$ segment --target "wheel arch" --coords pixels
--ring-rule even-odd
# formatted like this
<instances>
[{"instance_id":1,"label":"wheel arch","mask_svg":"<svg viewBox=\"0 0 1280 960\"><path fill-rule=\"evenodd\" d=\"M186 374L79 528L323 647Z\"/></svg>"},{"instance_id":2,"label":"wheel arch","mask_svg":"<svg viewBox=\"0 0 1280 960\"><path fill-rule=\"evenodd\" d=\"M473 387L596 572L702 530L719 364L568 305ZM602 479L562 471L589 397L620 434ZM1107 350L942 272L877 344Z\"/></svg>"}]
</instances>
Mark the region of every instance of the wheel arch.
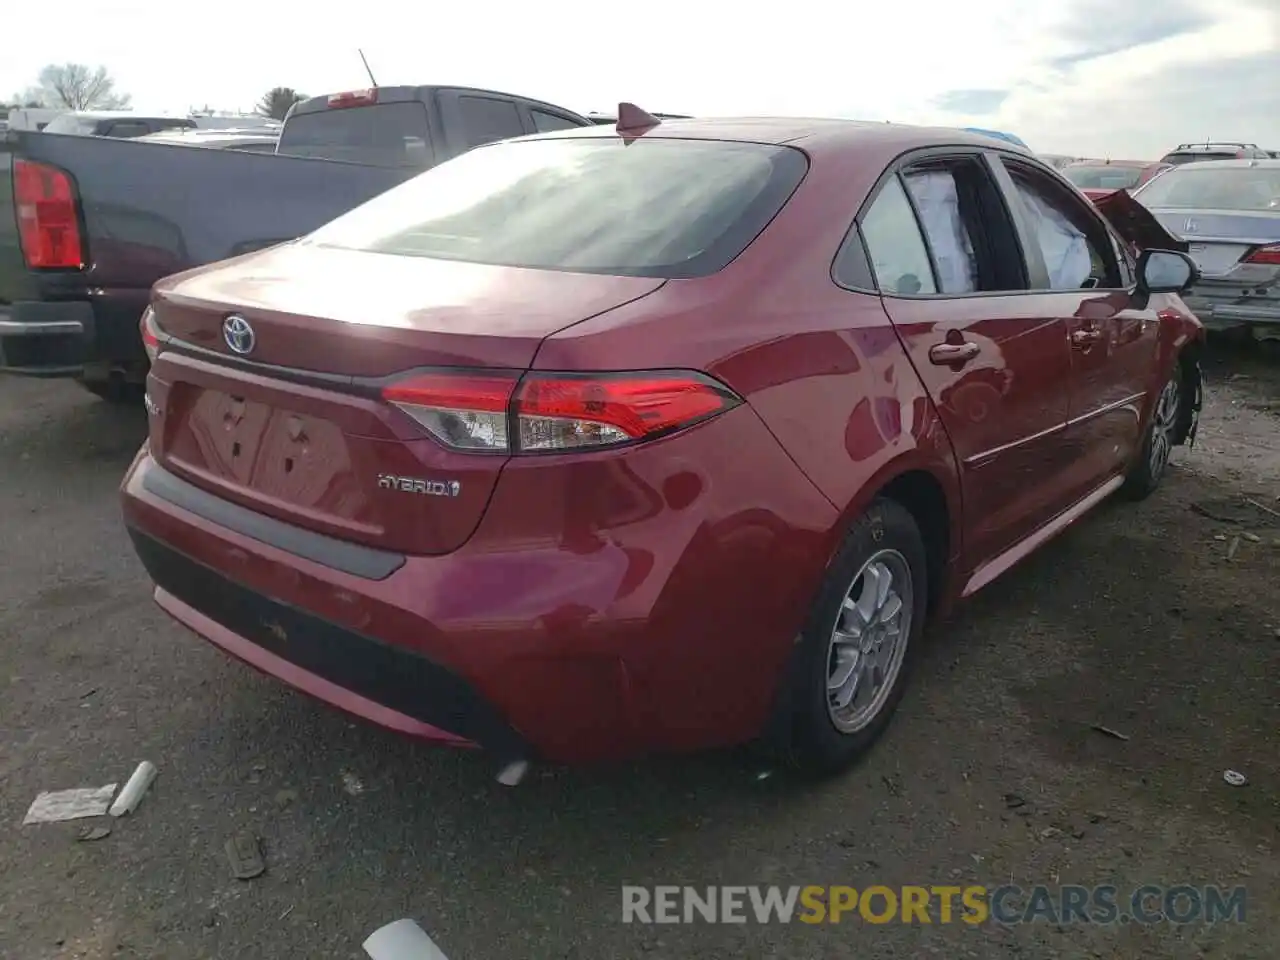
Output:
<instances>
[{"instance_id":1,"label":"wheel arch","mask_svg":"<svg viewBox=\"0 0 1280 960\"><path fill-rule=\"evenodd\" d=\"M845 531L879 498L891 499L909 512L915 520L925 542L927 563L929 611L931 616L946 607L950 585L948 575L963 546L963 512L962 493L953 457L949 463L921 455L919 450L891 460L867 482L842 512L835 542L835 550L843 542Z\"/></svg>"}]
</instances>

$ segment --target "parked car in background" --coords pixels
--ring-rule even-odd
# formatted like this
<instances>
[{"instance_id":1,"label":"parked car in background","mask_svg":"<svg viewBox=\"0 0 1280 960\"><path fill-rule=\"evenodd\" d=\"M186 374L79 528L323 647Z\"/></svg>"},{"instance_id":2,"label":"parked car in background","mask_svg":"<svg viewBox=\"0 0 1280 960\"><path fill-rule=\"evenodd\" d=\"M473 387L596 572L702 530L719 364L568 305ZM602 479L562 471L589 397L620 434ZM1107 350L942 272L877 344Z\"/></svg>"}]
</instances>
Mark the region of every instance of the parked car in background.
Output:
<instances>
[{"instance_id":1,"label":"parked car in background","mask_svg":"<svg viewBox=\"0 0 1280 960\"><path fill-rule=\"evenodd\" d=\"M136 325L155 281L171 273L294 239L429 167L478 145L543 130L590 126L589 120L564 108L515 95L460 87L387 87L311 98L294 106L282 128L276 154L256 155L242 149L194 150L163 142L11 133L0 145L0 372L30 376L74 378L98 396L113 400L139 395L149 362Z\"/></svg>"},{"instance_id":2,"label":"parked car in background","mask_svg":"<svg viewBox=\"0 0 1280 960\"><path fill-rule=\"evenodd\" d=\"M1054 154L1037 154L1038 158L1056 169L1060 169L1075 161L1077 158L1071 156Z\"/></svg>"},{"instance_id":3,"label":"parked car in background","mask_svg":"<svg viewBox=\"0 0 1280 960\"><path fill-rule=\"evenodd\" d=\"M59 116L69 112L64 109L36 108L10 108L7 119L8 129L13 131L26 130L36 132L44 130L50 122Z\"/></svg>"},{"instance_id":4,"label":"parked car in background","mask_svg":"<svg viewBox=\"0 0 1280 960\"><path fill-rule=\"evenodd\" d=\"M191 118L196 127L203 130L222 130L231 129L238 130L255 129L272 130L278 133L282 126L282 121L271 118L254 115L232 115L198 114L192 113Z\"/></svg>"},{"instance_id":5,"label":"parked car in background","mask_svg":"<svg viewBox=\"0 0 1280 960\"><path fill-rule=\"evenodd\" d=\"M1162 172L1173 167L1169 164L1140 161L1106 159L1102 160L1080 160L1069 163L1060 168L1063 176L1079 188L1093 201L1118 190L1134 190Z\"/></svg>"},{"instance_id":6,"label":"parked car in background","mask_svg":"<svg viewBox=\"0 0 1280 960\"><path fill-rule=\"evenodd\" d=\"M262 153L275 153L280 132L265 128L243 129L224 128L204 129L184 129L166 131L137 138L138 142L160 144L197 146L218 149L231 149Z\"/></svg>"},{"instance_id":7,"label":"parked car in background","mask_svg":"<svg viewBox=\"0 0 1280 960\"><path fill-rule=\"evenodd\" d=\"M51 133L126 139L139 137L164 130L195 127L194 121L186 117L150 116L121 111L79 111L62 113L50 120L42 132Z\"/></svg>"},{"instance_id":8,"label":"parked car in background","mask_svg":"<svg viewBox=\"0 0 1280 960\"><path fill-rule=\"evenodd\" d=\"M1280 336L1280 159L1221 160L1181 165L1151 181L1134 195L1169 230L1189 242L1189 250L1202 275L1183 299L1208 327L1215 328L1246 326L1267 337Z\"/></svg>"},{"instance_id":9,"label":"parked car in background","mask_svg":"<svg viewBox=\"0 0 1280 960\"><path fill-rule=\"evenodd\" d=\"M427 740L489 748L504 762L541 758L568 762L721 746L763 737L802 766L841 770L882 733L902 695L926 619L985 586L1115 491L1146 497L1162 480L1171 447L1191 437L1198 407L1200 326L1178 298L1195 271L1175 239L1122 191L1119 233L1083 195L1022 149L981 136L893 124L779 119L657 121L626 108L622 129L596 125L481 147L438 166L299 240L160 281L141 325L153 362L146 389L151 431L121 486L125 522L163 610L235 657L354 714ZM1135 263L1124 251L1125 239L1147 247Z\"/></svg>"},{"instance_id":10,"label":"parked car in background","mask_svg":"<svg viewBox=\"0 0 1280 960\"><path fill-rule=\"evenodd\" d=\"M1160 162L1173 165L1214 160L1253 159L1265 159L1270 157L1269 152L1259 149L1256 144L1236 142L1206 142L1202 143L1187 143L1181 144L1162 158Z\"/></svg>"}]
</instances>

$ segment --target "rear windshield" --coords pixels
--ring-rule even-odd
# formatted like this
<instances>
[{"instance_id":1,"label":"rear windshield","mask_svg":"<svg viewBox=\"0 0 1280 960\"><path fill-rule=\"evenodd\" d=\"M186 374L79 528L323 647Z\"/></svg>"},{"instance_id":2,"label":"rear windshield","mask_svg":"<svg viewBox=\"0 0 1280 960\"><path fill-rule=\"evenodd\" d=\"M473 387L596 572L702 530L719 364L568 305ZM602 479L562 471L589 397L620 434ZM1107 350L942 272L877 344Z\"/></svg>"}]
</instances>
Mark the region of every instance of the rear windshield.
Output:
<instances>
[{"instance_id":1,"label":"rear windshield","mask_svg":"<svg viewBox=\"0 0 1280 960\"><path fill-rule=\"evenodd\" d=\"M427 113L423 102L407 101L356 107L345 107L291 115L285 123L278 144L277 153L349 161L384 167L426 167L431 161Z\"/></svg>"},{"instance_id":2,"label":"rear windshield","mask_svg":"<svg viewBox=\"0 0 1280 960\"><path fill-rule=\"evenodd\" d=\"M749 143L670 139L558 138L500 143L475 149L428 171L378 197L310 235L314 243L372 252L523 267L634 276L678 278L713 274L739 255L784 205L807 171L806 155L792 148Z\"/></svg>"},{"instance_id":3,"label":"rear windshield","mask_svg":"<svg viewBox=\"0 0 1280 960\"><path fill-rule=\"evenodd\" d=\"M1234 159L1239 158L1239 150L1225 150L1223 151L1202 151L1176 152L1166 155L1160 162L1175 165L1200 161Z\"/></svg>"},{"instance_id":4,"label":"rear windshield","mask_svg":"<svg viewBox=\"0 0 1280 960\"><path fill-rule=\"evenodd\" d=\"M1222 166L1197 169L1173 169L1154 179L1134 196L1149 208L1211 209L1246 211L1280 211L1280 168Z\"/></svg>"},{"instance_id":5,"label":"rear windshield","mask_svg":"<svg viewBox=\"0 0 1280 960\"><path fill-rule=\"evenodd\" d=\"M1062 168L1062 173L1068 180L1081 189L1115 190L1132 188L1137 185L1142 173L1142 168L1100 165L1098 166L1069 166Z\"/></svg>"}]
</instances>

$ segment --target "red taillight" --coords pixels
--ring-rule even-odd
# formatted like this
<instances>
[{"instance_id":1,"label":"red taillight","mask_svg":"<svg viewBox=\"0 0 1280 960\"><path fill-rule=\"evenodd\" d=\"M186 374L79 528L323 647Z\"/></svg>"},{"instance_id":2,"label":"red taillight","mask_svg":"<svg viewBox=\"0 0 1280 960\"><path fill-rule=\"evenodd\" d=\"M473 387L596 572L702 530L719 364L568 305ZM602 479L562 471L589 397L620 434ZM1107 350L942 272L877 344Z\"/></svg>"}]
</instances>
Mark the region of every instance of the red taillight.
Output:
<instances>
[{"instance_id":1,"label":"red taillight","mask_svg":"<svg viewBox=\"0 0 1280 960\"><path fill-rule=\"evenodd\" d=\"M17 158L13 162L14 196L17 223L22 251L28 267L34 269L79 269L84 266L85 258L77 211L77 192L71 177L61 169Z\"/></svg>"},{"instance_id":2,"label":"red taillight","mask_svg":"<svg viewBox=\"0 0 1280 960\"><path fill-rule=\"evenodd\" d=\"M370 88L364 90L350 91L332 94L327 99L328 108L333 109L376 104L377 100L377 88Z\"/></svg>"},{"instance_id":3,"label":"red taillight","mask_svg":"<svg viewBox=\"0 0 1280 960\"><path fill-rule=\"evenodd\" d=\"M148 306L143 312L139 325L142 342L150 361L154 363L160 351L163 334L152 308Z\"/></svg>"},{"instance_id":4,"label":"red taillight","mask_svg":"<svg viewBox=\"0 0 1280 960\"><path fill-rule=\"evenodd\" d=\"M624 374L531 373L525 376L436 373L417 376L383 389L383 398L404 411L441 442L457 450L519 453L596 449L649 439L686 427L737 406L742 401L726 387L699 373L679 371Z\"/></svg>"},{"instance_id":5,"label":"red taillight","mask_svg":"<svg viewBox=\"0 0 1280 960\"><path fill-rule=\"evenodd\" d=\"M1257 248L1244 258L1243 262L1251 264L1280 266L1280 243Z\"/></svg>"},{"instance_id":6,"label":"red taillight","mask_svg":"<svg viewBox=\"0 0 1280 960\"><path fill-rule=\"evenodd\" d=\"M698 374L678 372L591 376L579 376L568 374L532 374L523 380L513 406L519 429L520 451L546 451L605 446L645 439L677 429L722 412L740 401L724 387Z\"/></svg>"},{"instance_id":7,"label":"red taillight","mask_svg":"<svg viewBox=\"0 0 1280 960\"><path fill-rule=\"evenodd\" d=\"M508 430L510 401L517 379L516 375L424 374L383 388L382 397L409 415L438 440L455 449L473 451L506 452L510 449Z\"/></svg>"}]
</instances>

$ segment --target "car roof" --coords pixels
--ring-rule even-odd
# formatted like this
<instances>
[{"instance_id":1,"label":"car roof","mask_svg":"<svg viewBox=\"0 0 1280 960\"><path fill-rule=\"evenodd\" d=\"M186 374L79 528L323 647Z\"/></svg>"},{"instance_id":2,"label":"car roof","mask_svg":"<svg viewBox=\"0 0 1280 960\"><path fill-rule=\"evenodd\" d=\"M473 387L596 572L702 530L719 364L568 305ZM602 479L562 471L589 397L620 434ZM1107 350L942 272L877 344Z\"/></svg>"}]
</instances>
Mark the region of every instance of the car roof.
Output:
<instances>
[{"instance_id":1,"label":"car roof","mask_svg":"<svg viewBox=\"0 0 1280 960\"><path fill-rule=\"evenodd\" d=\"M1094 159L1078 159L1066 165L1067 167L1080 166L1088 166L1092 167L1107 166L1130 168L1143 168L1149 166L1157 165L1160 161L1138 160Z\"/></svg>"},{"instance_id":2,"label":"car roof","mask_svg":"<svg viewBox=\"0 0 1280 960\"><path fill-rule=\"evenodd\" d=\"M141 113L130 111L69 111L66 115L88 119L127 119L150 120L189 120L189 117L181 117L176 115Z\"/></svg>"},{"instance_id":3,"label":"car roof","mask_svg":"<svg viewBox=\"0 0 1280 960\"><path fill-rule=\"evenodd\" d=\"M860 148L876 154L892 156L915 149L939 145L966 146L1003 150L1034 158L1032 151L1005 140L953 128L925 127L885 122L832 118L782 117L728 117L665 120L640 134L647 137L737 141L802 146L807 152L820 153ZM537 135L541 138L611 137L619 133L614 126L594 125Z\"/></svg>"},{"instance_id":4,"label":"car roof","mask_svg":"<svg viewBox=\"0 0 1280 960\"><path fill-rule=\"evenodd\" d=\"M1280 159L1260 158L1252 158L1250 159L1235 159L1186 163L1176 167L1175 170L1212 170L1235 169L1249 169L1253 168L1275 170L1280 168Z\"/></svg>"},{"instance_id":5,"label":"car roof","mask_svg":"<svg viewBox=\"0 0 1280 960\"><path fill-rule=\"evenodd\" d=\"M240 128L232 127L224 128L174 128L147 135L144 139L163 137L179 139L206 139L224 137L243 137L278 138L279 130L275 128L249 127Z\"/></svg>"},{"instance_id":6,"label":"car roof","mask_svg":"<svg viewBox=\"0 0 1280 960\"><path fill-rule=\"evenodd\" d=\"M376 106L425 98L437 91L451 91L466 95L493 96L521 101L535 108L544 107L555 113L565 113L589 122L585 116L562 106L528 96L490 89L460 85L420 85L376 86L368 89L376 89L378 96ZM359 88L313 96L297 101L291 109L291 115L325 113L329 111L329 98L349 92L359 92Z\"/></svg>"}]
</instances>

